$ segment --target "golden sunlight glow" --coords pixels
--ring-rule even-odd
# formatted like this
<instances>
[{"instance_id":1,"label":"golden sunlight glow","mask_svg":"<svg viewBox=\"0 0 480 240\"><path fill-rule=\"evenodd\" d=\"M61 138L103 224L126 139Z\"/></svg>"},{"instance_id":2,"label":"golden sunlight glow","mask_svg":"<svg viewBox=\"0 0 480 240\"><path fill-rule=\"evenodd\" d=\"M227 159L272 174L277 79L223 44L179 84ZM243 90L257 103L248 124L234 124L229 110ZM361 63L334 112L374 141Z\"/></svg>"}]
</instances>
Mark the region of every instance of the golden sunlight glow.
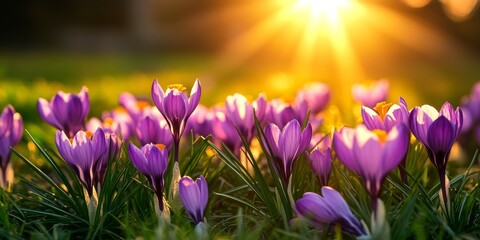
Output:
<instances>
[{"instance_id":1,"label":"golden sunlight glow","mask_svg":"<svg viewBox=\"0 0 480 240\"><path fill-rule=\"evenodd\" d=\"M365 71L365 67L373 65L380 69L388 63L389 55L405 54L395 49L400 45L429 57L436 57L439 53L438 49L459 52L453 38L443 35L441 29L436 29L414 20L393 9L367 1L355 0L270 0L262 3L267 4L269 11L259 11L263 5L246 5L240 10L230 9L220 16L240 15L237 11L257 16L255 23L239 30L220 50L215 66L220 74L227 74L242 64L249 64L259 56L263 68L269 78L265 83L267 87L276 91L289 91L303 83L314 81L324 81L328 84L335 84L339 96L349 96L352 84L370 79L371 73ZM432 0L401 0L410 6L420 7L427 4ZM352 103L348 97L338 99L340 105L348 109ZM441 0L445 2L453 2L456 0ZM479 0L460 0L474 2ZM273 71L269 69L271 62Z\"/></svg>"},{"instance_id":2,"label":"golden sunlight glow","mask_svg":"<svg viewBox=\"0 0 480 240\"><path fill-rule=\"evenodd\" d=\"M346 8L352 2L349 0L298 0L298 5L301 7L309 7L311 10L312 14L320 14L324 13L328 15L331 14L337 14L338 11L342 8Z\"/></svg>"}]
</instances>

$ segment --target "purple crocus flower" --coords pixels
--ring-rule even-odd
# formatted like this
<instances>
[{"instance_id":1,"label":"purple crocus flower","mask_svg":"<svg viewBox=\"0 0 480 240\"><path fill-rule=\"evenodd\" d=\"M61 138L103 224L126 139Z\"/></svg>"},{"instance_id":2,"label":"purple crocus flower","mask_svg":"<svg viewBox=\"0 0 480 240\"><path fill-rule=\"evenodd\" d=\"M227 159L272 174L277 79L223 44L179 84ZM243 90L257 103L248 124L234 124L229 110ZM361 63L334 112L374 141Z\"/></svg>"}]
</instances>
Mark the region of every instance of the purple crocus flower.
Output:
<instances>
[{"instance_id":1,"label":"purple crocus flower","mask_svg":"<svg viewBox=\"0 0 480 240\"><path fill-rule=\"evenodd\" d=\"M208 186L205 179L202 175L194 181L189 176L180 179L179 184L179 191L181 200L186 210L192 219L195 224L203 222L204 216L204 212L208 202Z\"/></svg>"},{"instance_id":2,"label":"purple crocus flower","mask_svg":"<svg viewBox=\"0 0 480 240\"><path fill-rule=\"evenodd\" d=\"M94 182L94 176L95 172L94 165L108 154L108 148L106 142L105 132L99 127L94 134L87 131L78 131L73 138L69 138L63 131L58 130L56 134L56 145L59 152L63 158L73 169L85 187L90 197L92 197Z\"/></svg>"},{"instance_id":3,"label":"purple crocus flower","mask_svg":"<svg viewBox=\"0 0 480 240\"><path fill-rule=\"evenodd\" d=\"M465 149L476 149L480 143L480 134L479 136L480 128L480 82L477 82L473 87L470 95L462 98L461 108L463 116L463 124L460 135L459 141Z\"/></svg>"},{"instance_id":4,"label":"purple crocus flower","mask_svg":"<svg viewBox=\"0 0 480 240\"><path fill-rule=\"evenodd\" d=\"M366 106L362 106L361 114L365 125L369 130L379 129L381 130L388 131L392 129L393 127L399 123L403 123L408 126L409 111L408 110L407 105L404 99L400 97L400 104L395 104L384 102L380 102L376 104L374 108L370 108Z\"/></svg>"},{"instance_id":5,"label":"purple crocus flower","mask_svg":"<svg viewBox=\"0 0 480 240\"><path fill-rule=\"evenodd\" d=\"M160 211L164 212L163 200L164 182L164 178L168 163L168 151L164 144L147 144L140 149L130 142L129 144L128 151L131 160L133 164L138 170L140 172L146 176L149 182L156 194L158 200Z\"/></svg>"},{"instance_id":6,"label":"purple crocus flower","mask_svg":"<svg viewBox=\"0 0 480 240\"><path fill-rule=\"evenodd\" d=\"M95 186L101 186L104 180L105 175L107 166L109 160L114 160L118 158L120 154L121 150L122 141L117 134L120 130L119 125L112 119L107 117L100 125L94 119L99 120L95 118L90 120L87 124L87 130L93 132L100 128L104 131L105 135L106 145L108 150L108 154L103 155L101 159L94 164L94 172L95 170L94 178L94 182Z\"/></svg>"},{"instance_id":7,"label":"purple crocus flower","mask_svg":"<svg viewBox=\"0 0 480 240\"><path fill-rule=\"evenodd\" d=\"M299 102L306 101L307 105L310 110L312 115L315 115L321 112L327 105L331 97L331 93L330 89L327 84L319 83L314 83L306 86L301 90L297 92L296 98L295 102Z\"/></svg>"},{"instance_id":8,"label":"purple crocus flower","mask_svg":"<svg viewBox=\"0 0 480 240\"><path fill-rule=\"evenodd\" d=\"M151 111L145 111L142 117L138 120L136 128L136 135L142 146L149 143L158 144L164 144L170 150L173 140L172 135L168 126L167 122L159 112L156 109Z\"/></svg>"},{"instance_id":9,"label":"purple crocus flower","mask_svg":"<svg viewBox=\"0 0 480 240\"><path fill-rule=\"evenodd\" d=\"M201 87L199 81L196 80L191 90L189 99L184 92L185 88L181 84L177 84L168 86L166 91L164 92L162 88L156 80L154 80L151 91L153 100L156 106L166 120L169 126L174 140L175 148L175 161L178 162L178 150L180 139L183 133L187 121L199 103L201 95Z\"/></svg>"},{"instance_id":10,"label":"purple crocus flower","mask_svg":"<svg viewBox=\"0 0 480 240\"><path fill-rule=\"evenodd\" d=\"M361 85L362 84L357 84L352 87L352 94L354 99L358 102L370 108L372 108L379 102L385 101L388 95L389 89L389 84L387 80L381 80L369 86Z\"/></svg>"},{"instance_id":11,"label":"purple crocus flower","mask_svg":"<svg viewBox=\"0 0 480 240\"><path fill-rule=\"evenodd\" d=\"M284 102L280 99L274 99L269 102L267 113L268 121L268 122L276 124L279 128L283 128L287 123L294 119L297 119L297 115L294 109L291 105Z\"/></svg>"},{"instance_id":12,"label":"purple crocus flower","mask_svg":"<svg viewBox=\"0 0 480 240\"><path fill-rule=\"evenodd\" d=\"M115 127L115 133L120 136L121 139L126 140L135 134L134 133L135 123L130 115L125 108L121 106L116 106L113 110L106 112L105 111L102 115L103 122L108 124L110 122L110 118L112 122L112 127L108 127L111 128Z\"/></svg>"},{"instance_id":13,"label":"purple crocus flower","mask_svg":"<svg viewBox=\"0 0 480 240\"><path fill-rule=\"evenodd\" d=\"M326 135L326 134L319 133L315 133L314 135L313 133L308 149L312 149L316 147L323 151L324 150L328 148L330 148L331 150L332 144L332 135L330 134Z\"/></svg>"},{"instance_id":14,"label":"purple crocus flower","mask_svg":"<svg viewBox=\"0 0 480 240\"><path fill-rule=\"evenodd\" d=\"M382 130L376 130L370 131L363 125L358 125L355 129L344 127L339 131L334 133L333 142L336 153L340 161L351 170L363 178L364 184L371 197L372 207L375 212L378 197L380 192L381 185L387 173L398 166L401 162L406 154L409 143L409 132L407 127L402 123L397 125L387 132Z\"/></svg>"},{"instance_id":15,"label":"purple crocus flower","mask_svg":"<svg viewBox=\"0 0 480 240\"><path fill-rule=\"evenodd\" d=\"M37 103L37 108L41 118L49 124L66 133L69 138L72 138L79 130L85 130L85 120L90 108L90 103L88 95L88 91L86 87L83 87L79 94L63 93L65 92L60 91L51 98L50 102L40 97Z\"/></svg>"},{"instance_id":16,"label":"purple crocus flower","mask_svg":"<svg viewBox=\"0 0 480 240\"><path fill-rule=\"evenodd\" d=\"M105 176L107 167L110 160L117 160L120 154L122 142L120 138L118 137L117 132L119 132L118 124L114 120L110 118L106 118L102 123L98 118L93 118L88 121L87 126L87 131L92 132L96 132L99 128L102 129L105 135L105 142L107 150L107 154L102 155L102 157L96 161L93 166L93 172L94 170L93 179L93 184L97 189L97 193L104 181Z\"/></svg>"},{"instance_id":17,"label":"purple crocus flower","mask_svg":"<svg viewBox=\"0 0 480 240\"><path fill-rule=\"evenodd\" d=\"M141 99L137 99L135 96L130 93L126 92L125 92L120 95L120 96L118 100L120 104L128 113L134 122L136 123L141 116L142 116L144 109L151 107L151 103L146 100Z\"/></svg>"},{"instance_id":18,"label":"purple crocus flower","mask_svg":"<svg viewBox=\"0 0 480 240\"><path fill-rule=\"evenodd\" d=\"M13 177L13 171L10 160L11 155L11 151L10 147L16 146L20 140L22 136L23 132L23 122L22 118L19 113L16 113L12 105L7 105L3 110L0 119L0 181L0 185L3 189L7 188L8 182L14 180L9 178Z\"/></svg>"},{"instance_id":19,"label":"purple crocus flower","mask_svg":"<svg viewBox=\"0 0 480 240\"><path fill-rule=\"evenodd\" d=\"M118 123L116 122L111 118L105 118L102 122L100 119L96 118L92 118L87 122L86 126L86 130L92 132L96 131L96 129L101 128L103 129L105 133L114 134L118 133L120 130Z\"/></svg>"},{"instance_id":20,"label":"purple crocus flower","mask_svg":"<svg viewBox=\"0 0 480 240\"><path fill-rule=\"evenodd\" d=\"M252 103L249 102L246 97L241 94L237 93L236 94L228 96L226 100L226 107L225 112L227 117L238 129L240 133L247 143L250 143L255 136L255 129L254 110L260 122L263 120L267 106L267 103L264 95L259 95L259 97Z\"/></svg>"},{"instance_id":21,"label":"purple crocus flower","mask_svg":"<svg viewBox=\"0 0 480 240\"><path fill-rule=\"evenodd\" d=\"M220 146L220 142L223 142L229 150L233 152L236 157L240 157L240 149L242 146L242 141L236 129L234 124L227 118L225 112L219 109L215 110L215 115L210 124L213 132L212 134L212 138L215 143Z\"/></svg>"},{"instance_id":22,"label":"purple crocus flower","mask_svg":"<svg viewBox=\"0 0 480 240\"><path fill-rule=\"evenodd\" d=\"M309 154L307 154L307 158L309 161L312 169L315 174L316 175L319 182L322 186L327 186L328 184L329 179L331 171L332 163L332 159L333 159L331 150L330 148L322 149L321 149L317 147Z\"/></svg>"},{"instance_id":23,"label":"purple crocus flower","mask_svg":"<svg viewBox=\"0 0 480 240\"><path fill-rule=\"evenodd\" d=\"M380 102L372 109L366 106L362 106L361 114L365 125L369 130L373 130L377 129L386 131L390 131L393 127L400 123L405 124L408 128L409 122L409 113L406 102L403 98L400 98L399 104L395 104L384 102ZM408 175L406 169L406 154L405 157L402 161L401 166L399 169L402 180L407 185Z\"/></svg>"},{"instance_id":24,"label":"purple crocus flower","mask_svg":"<svg viewBox=\"0 0 480 240\"><path fill-rule=\"evenodd\" d=\"M274 161L274 165L276 166L277 174L282 177L284 184L288 183L292 171L294 160L298 158L308 147L312 136L312 129L309 123L303 131L302 130L298 120L291 120L281 131L278 126L272 123L265 128L265 140L270 149L267 149Z\"/></svg>"},{"instance_id":25,"label":"purple crocus flower","mask_svg":"<svg viewBox=\"0 0 480 240\"><path fill-rule=\"evenodd\" d=\"M294 208L296 214L305 219L311 226L319 228L325 228L329 225L339 223L344 231L352 234L358 236L366 234L365 230L362 228L360 223L351 211L348 205L342 196L334 189L325 185L322 189L322 196L316 193L310 192L305 193L302 198L296 201Z\"/></svg>"},{"instance_id":26,"label":"purple crocus flower","mask_svg":"<svg viewBox=\"0 0 480 240\"><path fill-rule=\"evenodd\" d=\"M420 107L415 107L412 111L409 119L411 131L420 142L425 146L429 158L437 169L440 179L443 195L443 199L447 200L447 189L445 177L447 164L451 149L461 130L463 122L463 117L462 110L458 108L454 109L450 103L446 102L442 107L439 112L433 107L428 105L424 105Z\"/></svg>"},{"instance_id":27,"label":"purple crocus flower","mask_svg":"<svg viewBox=\"0 0 480 240\"><path fill-rule=\"evenodd\" d=\"M199 104L195 110L190 117L190 119L187 124L186 129L187 133L190 133L191 130L195 136L201 136L205 137L211 134L213 130L211 124L213 120L215 114L215 110L206 108L204 105Z\"/></svg>"}]
</instances>

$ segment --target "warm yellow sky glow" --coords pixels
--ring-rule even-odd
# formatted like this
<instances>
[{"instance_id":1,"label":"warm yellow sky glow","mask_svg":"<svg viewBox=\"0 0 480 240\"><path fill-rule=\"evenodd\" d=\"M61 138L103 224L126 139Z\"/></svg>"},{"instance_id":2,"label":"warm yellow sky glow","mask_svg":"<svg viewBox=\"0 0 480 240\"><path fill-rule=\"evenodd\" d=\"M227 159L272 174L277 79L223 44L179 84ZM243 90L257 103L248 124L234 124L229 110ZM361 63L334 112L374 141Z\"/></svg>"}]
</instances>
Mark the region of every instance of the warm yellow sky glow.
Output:
<instances>
[{"instance_id":1,"label":"warm yellow sky glow","mask_svg":"<svg viewBox=\"0 0 480 240\"><path fill-rule=\"evenodd\" d=\"M264 69L269 63L281 64L281 70L272 73L271 78L279 83L269 85L273 92L281 92L301 82L322 81L336 86L338 96L350 95L350 88L354 83L367 82L385 77L384 72L388 72L401 58L413 52L420 54L420 58L431 59L463 52L460 46L449 36L444 33L441 27L430 26L420 21L416 21L393 9L359 0L339 0L335 1L319 0L271 0L272 10L267 14L259 15L259 21L235 35L228 43L221 48L216 65L219 72L232 72L246 65ZM415 4L424 4L429 2L417 0ZM263 59L267 61L251 63L256 59ZM349 102L345 102L341 104L348 107ZM346 97L339 101L348 101ZM415 5L413 0L408 1Z\"/></svg>"}]
</instances>

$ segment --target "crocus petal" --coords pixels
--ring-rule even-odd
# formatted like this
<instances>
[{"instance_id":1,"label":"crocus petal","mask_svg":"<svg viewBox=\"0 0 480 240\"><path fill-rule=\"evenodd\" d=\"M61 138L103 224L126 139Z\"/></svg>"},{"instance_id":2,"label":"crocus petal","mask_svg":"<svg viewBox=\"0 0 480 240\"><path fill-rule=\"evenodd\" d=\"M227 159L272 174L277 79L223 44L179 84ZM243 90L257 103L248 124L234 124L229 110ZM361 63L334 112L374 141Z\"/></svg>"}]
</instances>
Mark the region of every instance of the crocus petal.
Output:
<instances>
[{"instance_id":1,"label":"crocus petal","mask_svg":"<svg viewBox=\"0 0 480 240\"><path fill-rule=\"evenodd\" d=\"M174 121L174 119L181 121L185 119L186 113L187 108L186 110L188 100L185 94L184 94L180 92L176 89L173 90L173 91L166 95L164 99L164 103L165 117L171 121Z\"/></svg>"},{"instance_id":2,"label":"crocus petal","mask_svg":"<svg viewBox=\"0 0 480 240\"><path fill-rule=\"evenodd\" d=\"M13 121L12 125L10 142L11 146L18 144L23 134L24 127L23 126L23 120L20 114L19 113L15 113L13 116Z\"/></svg>"},{"instance_id":3,"label":"crocus petal","mask_svg":"<svg viewBox=\"0 0 480 240\"><path fill-rule=\"evenodd\" d=\"M279 150L281 150L283 155L284 165L290 167L291 162L296 155L299 150L298 147L301 141L301 127L297 120L293 120L284 127L283 131L279 140ZM289 170L289 168L285 168L285 170Z\"/></svg>"},{"instance_id":4,"label":"crocus petal","mask_svg":"<svg viewBox=\"0 0 480 240\"><path fill-rule=\"evenodd\" d=\"M428 129L431 124L439 115L436 109L428 105L424 105L421 107L415 107L410 114L409 123L410 128L412 132L418 140L424 144L427 144L427 137Z\"/></svg>"},{"instance_id":5,"label":"crocus petal","mask_svg":"<svg viewBox=\"0 0 480 240\"><path fill-rule=\"evenodd\" d=\"M384 129L384 124L382 120L378 114L373 110L365 106L362 106L361 112L362 118L366 127L370 130L377 129Z\"/></svg>"},{"instance_id":6,"label":"crocus petal","mask_svg":"<svg viewBox=\"0 0 480 240\"><path fill-rule=\"evenodd\" d=\"M429 129L427 137L428 145L430 149L434 152L439 152L448 153L450 150L455 140L455 134L454 129L451 122L444 116L440 116L439 118L434 121Z\"/></svg>"},{"instance_id":7,"label":"crocus petal","mask_svg":"<svg viewBox=\"0 0 480 240\"><path fill-rule=\"evenodd\" d=\"M135 146L132 142L130 142L128 148L128 152L131 160L133 164L142 174L147 175L148 175L148 173L146 165L147 160L146 160L145 156L140 149Z\"/></svg>"},{"instance_id":8,"label":"crocus petal","mask_svg":"<svg viewBox=\"0 0 480 240\"><path fill-rule=\"evenodd\" d=\"M78 95L82 103L81 119L85 119L88 114L90 106L90 104L88 92L88 88L84 86L83 86L81 90Z\"/></svg>"},{"instance_id":9,"label":"crocus petal","mask_svg":"<svg viewBox=\"0 0 480 240\"><path fill-rule=\"evenodd\" d=\"M208 201L208 187L204 178L200 177L197 181L193 181L190 177L183 177L179 182L179 191L182 202L186 210L192 218L196 225L203 220L203 216L206 205Z\"/></svg>"},{"instance_id":10,"label":"crocus petal","mask_svg":"<svg viewBox=\"0 0 480 240\"><path fill-rule=\"evenodd\" d=\"M94 161L93 157L94 155L94 150L91 141L87 135L83 131L79 131L75 136L73 139L72 147L75 151L72 151L75 162L74 165L76 165L82 168L83 169L88 169L88 167L92 165Z\"/></svg>"},{"instance_id":11,"label":"crocus petal","mask_svg":"<svg viewBox=\"0 0 480 240\"><path fill-rule=\"evenodd\" d=\"M450 121L456 121L456 116L455 111L453 107L449 102L445 102L442 106L439 112L439 115L441 115L445 117Z\"/></svg>"},{"instance_id":12,"label":"crocus petal","mask_svg":"<svg viewBox=\"0 0 480 240\"><path fill-rule=\"evenodd\" d=\"M152 87L151 92L152 98L156 106L162 114L163 115L165 115L164 104L164 92L162 88L159 84L156 78L152 84Z\"/></svg>"},{"instance_id":13,"label":"crocus petal","mask_svg":"<svg viewBox=\"0 0 480 240\"><path fill-rule=\"evenodd\" d=\"M72 146L70 141L66 135L63 131L57 130L55 139L57 148L60 154L64 159L66 162L72 166L74 166L74 157L72 151Z\"/></svg>"},{"instance_id":14,"label":"crocus petal","mask_svg":"<svg viewBox=\"0 0 480 240\"><path fill-rule=\"evenodd\" d=\"M144 151L145 157L148 161L147 160L148 174L151 176L158 178L163 178L164 175L168 164L168 151L165 149L160 150L157 146L152 144L149 144L145 146L141 149Z\"/></svg>"},{"instance_id":15,"label":"crocus petal","mask_svg":"<svg viewBox=\"0 0 480 240\"><path fill-rule=\"evenodd\" d=\"M343 127L339 132L334 132L333 140L333 144L334 148L339 160L350 169L355 172L360 172L360 167L353 154L353 141L355 133L355 130L347 127Z\"/></svg>"},{"instance_id":16,"label":"crocus petal","mask_svg":"<svg viewBox=\"0 0 480 240\"><path fill-rule=\"evenodd\" d=\"M197 78L191 90L188 102L187 118L191 115L198 105L200 100L201 94L201 87L200 83Z\"/></svg>"},{"instance_id":17,"label":"crocus petal","mask_svg":"<svg viewBox=\"0 0 480 240\"><path fill-rule=\"evenodd\" d=\"M362 176L371 180L379 180L381 177L378 175L382 175L382 167L384 159L381 157L383 156L382 145L378 139L376 139L376 136L364 127L357 127L357 131L353 143L353 153L355 156L357 164L360 166L360 171L356 173Z\"/></svg>"},{"instance_id":18,"label":"crocus petal","mask_svg":"<svg viewBox=\"0 0 480 240\"><path fill-rule=\"evenodd\" d=\"M383 168L385 174L397 167L401 162L404 158L407 153L409 142L409 132L408 128L405 124L401 123L390 130L385 143L383 152L384 154L383 158L387 161L384 161Z\"/></svg>"},{"instance_id":19,"label":"crocus petal","mask_svg":"<svg viewBox=\"0 0 480 240\"><path fill-rule=\"evenodd\" d=\"M98 128L95 132L92 138L91 144L93 149L93 157L94 161L98 161L100 159L104 157L104 155L108 155L108 148L106 140L107 138L102 128Z\"/></svg>"},{"instance_id":20,"label":"crocus petal","mask_svg":"<svg viewBox=\"0 0 480 240\"><path fill-rule=\"evenodd\" d=\"M72 96L69 102L68 101L67 109L66 114L67 112L67 116L65 119L64 123L69 126L69 130L74 134L78 131L79 131L83 129L83 124L85 120L85 116L83 114L83 104L79 97L75 96L72 95Z\"/></svg>"},{"instance_id":21,"label":"crocus petal","mask_svg":"<svg viewBox=\"0 0 480 240\"><path fill-rule=\"evenodd\" d=\"M202 176L200 176L196 181L198 187L201 194L201 199L200 197L201 203L200 201L202 209L205 209L208 203L208 185L204 177Z\"/></svg>"},{"instance_id":22,"label":"crocus petal","mask_svg":"<svg viewBox=\"0 0 480 240\"><path fill-rule=\"evenodd\" d=\"M62 129L62 125L58 122L55 116L52 111L52 110L48 101L40 97L37 103L37 109L41 118L46 122L51 125L55 126L58 129Z\"/></svg>"},{"instance_id":23,"label":"crocus petal","mask_svg":"<svg viewBox=\"0 0 480 240\"><path fill-rule=\"evenodd\" d=\"M0 134L3 134L10 129L12 124L13 124L13 117L15 113L15 111L11 105L7 105L2 111L0 118L0 123L1 129Z\"/></svg>"},{"instance_id":24,"label":"crocus petal","mask_svg":"<svg viewBox=\"0 0 480 240\"><path fill-rule=\"evenodd\" d=\"M302 198L296 201L294 208L295 212L300 216L308 220L310 225L321 228L328 224L339 223L342 225L342 229L356 235L366 234L359 222L352 213L342 196L335 190L329 187L322 187L322 196L315 193L309 192L305 193Z\"/></svg>"},{"instance_id":25,"label":"crocus petal","mask_svg":"<svg viewBox=\"0 0 480 240\"><path fill-rule=\"evenodd\" d=\"M268 106L266 98L264 94L260 94L256 100L252 103L252 105L255 111L256 116L260 122L264 121L265 115L266 115L267 107Z\"/></svg>"},{"instance_id":26,"label":"crocus petal","mask_svg":"<svg viewBox=\"0 0 480 240\"><path fill-rule=\"evenodd\" d=\"M299 145L298 150L299 148L298 155L295 158L302 154L307 148L309 145L311 141L312 137L312 126L309 122L301 134L301 142L300 140Z\"/></svg>"},{"instance_id":27,"label":"crocus petal","mask_svg":"<svg viewBox=\"0 0 480 240\"><path fill-rule=\"evenodd\" d=\"M281 132L277 125L273 124L266 125L268 126L265 129L265 139L269 145L272 151L270 154L273 157L278 156L276 157L280 156L279 141L279 139Z\"/></svg>"}]
</instances>

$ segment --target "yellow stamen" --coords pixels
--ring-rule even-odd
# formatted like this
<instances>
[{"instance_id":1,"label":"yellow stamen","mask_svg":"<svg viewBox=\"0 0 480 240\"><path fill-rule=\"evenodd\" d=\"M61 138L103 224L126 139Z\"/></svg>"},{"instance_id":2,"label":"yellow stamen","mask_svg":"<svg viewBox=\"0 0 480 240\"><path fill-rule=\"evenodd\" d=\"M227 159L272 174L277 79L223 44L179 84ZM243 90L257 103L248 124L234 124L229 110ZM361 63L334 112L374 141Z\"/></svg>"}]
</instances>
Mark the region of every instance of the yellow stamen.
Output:
<instances>
[{"instance_id":1,"label":"yellow stamen","mask_svg":"<svg viewBox=\"0 0 480 240\"><path fill-rule=\"evenodd\" d=\"M115 122L112 118L108 117L104 120L104 125L108 127L111 127L114 123Z\"/></svg>"},{"instance_id":2,"label":"yellow stamen","mask_svg":"<svg viewBox=\"0 0 480 240\"><path fill-rule=\"evenodd\" d=\"M160 150L162 150L166 148L167 147L163 144L155 144L156 147Z\"/></svg>"},{"instance_id":3,"label":"yellow stamen","mask_svg":"<svg viewBox=\"0 0 480 240\"><path fill-rule=\"evenodd\" d=\"M385 119L385 115L386 117L388 111L393 104L392 103L388 103L383 101L376 104L376 105L373 109L381 118L383 120Z\"/></svg>"},{"instance_id":4,"label":"yellow stamen","mask_svg":"<svg viewBox=\"0 0 480 240\"><path fill-rule=\"evenodd\" d=\"M140 101L142 100L138 101L137 102L136 104L139 109L142 110L150 106L149 102L145 101Z\"/></svg>"},{"instance_id":5,"label":"yellow stamen","mask_svg":"<svg viewBox=\"0 0 480 240\"><path fill-rule=\"evenodd\" d=\"M387 132L383 130L375 129L376 130L372 130L372 131L379 139L381 143L385 143L387 139L388 134L387 133Z\"/></svg>"},{"instance_id":6,"label":"yellow stamen","mask_svg":"<svg viewBox=\"0 0 480 240\"><path fill-rule=\"evenodd\" d=\"M168 88L171 89L176 89L180 92L182 92L186 90L186 88L181 84L171 84L173 85L169 85Z\"/></svg>"}]
</instances>

